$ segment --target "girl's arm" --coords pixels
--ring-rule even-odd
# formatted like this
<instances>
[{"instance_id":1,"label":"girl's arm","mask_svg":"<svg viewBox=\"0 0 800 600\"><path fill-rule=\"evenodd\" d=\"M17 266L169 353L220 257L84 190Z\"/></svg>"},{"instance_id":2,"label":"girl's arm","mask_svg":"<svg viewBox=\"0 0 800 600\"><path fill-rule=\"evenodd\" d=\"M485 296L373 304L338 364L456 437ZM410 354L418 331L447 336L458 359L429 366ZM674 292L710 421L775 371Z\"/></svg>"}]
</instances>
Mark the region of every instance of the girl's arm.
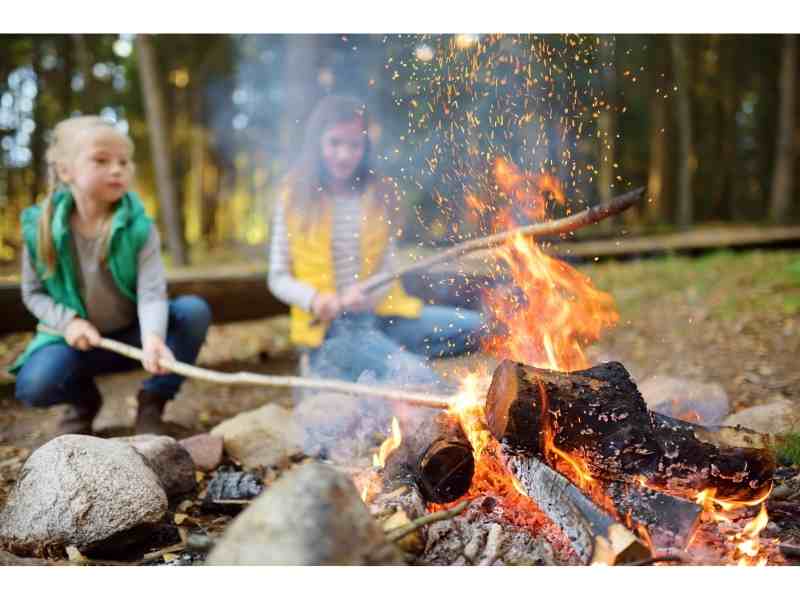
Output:
<instances>
[{"instance_id":1,"label":"girl's arm","mask_svg":"<svg viewBox=\"0 0 800 600\"><path fill-rule=\"evenodd\" d=\"M166 278L160 248L160 237L156 226L151 224L150 235L138 255L137 296L137 311L139 319L141 336L143 341L150 335L155 335L162 341L166 339L168 316L168 304Z\"/></svg>"},{"instance_id":2,"label":"girl's arm","mask_svg":"<svg viewBox=\"0 0 800 600\"><path fill-rule=\"evenodd\" d=\"M38 275L28 250L27 244L23 244L21 293L24 305L39 321L63 334L69 324L77 315L76 311L62 304L55 302L52 297L48 295L41 280Z\"/></svg>"},{"instance_id":3,"label":"girl's arm","mask_svg":"<svg viewBox=\"0 0 800 600\"><path fill-rule=\"evenodd\" d=\"M282 202L277 202L275 209L271 233L268 278L268 286L271 293L285 304L298 306L304 310L311 311L313 301L317 291L314 287L293 277L288 234L286 225L284 208Z\"/></svg>"}]
</instances>

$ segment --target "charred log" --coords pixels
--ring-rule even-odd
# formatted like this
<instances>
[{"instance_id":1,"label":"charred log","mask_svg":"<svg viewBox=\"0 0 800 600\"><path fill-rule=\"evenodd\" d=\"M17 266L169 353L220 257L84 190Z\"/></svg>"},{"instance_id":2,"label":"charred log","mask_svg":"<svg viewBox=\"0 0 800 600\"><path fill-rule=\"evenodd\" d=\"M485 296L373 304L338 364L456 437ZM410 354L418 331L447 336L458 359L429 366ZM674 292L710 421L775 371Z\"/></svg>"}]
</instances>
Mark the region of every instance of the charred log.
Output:
<instances>
[{"instance_id":1,"label":"charred log","mask_svg":"<svg viewBox=\"0 0 800 600\"><path fill-rule=\"evenodd\" d=\"M716 498L732 500L754 500L769 491L775 464L773 454L765 449L718 446L701 439L693 425L649 411L625 368L618 362L605 363L586 370L566 373L536 368L506 360L496 370L487 396L486 413L488 426L495 437L512 449L530 454L554 466L559 462L558 451L567 455L583 466L590 476L601 480L640 484L676 495L693 499L697 493L707 488L716 488Z\"/></svg>"},{"instance_id":2,"label":"charred log","mask_svg":"<svg viewBox=\"0 0 800 600\"><path fill-rule=\"evenodd\" d=\"M384 481L408 481L417 485L426 502L443 503L451 502L466 494L471 484L475 468L472 448L458 421L446 413L430 410L416 410L411 417L401 418L402 443L399 448L389 455L384 473Z\"/></svg>"}]
</instances>

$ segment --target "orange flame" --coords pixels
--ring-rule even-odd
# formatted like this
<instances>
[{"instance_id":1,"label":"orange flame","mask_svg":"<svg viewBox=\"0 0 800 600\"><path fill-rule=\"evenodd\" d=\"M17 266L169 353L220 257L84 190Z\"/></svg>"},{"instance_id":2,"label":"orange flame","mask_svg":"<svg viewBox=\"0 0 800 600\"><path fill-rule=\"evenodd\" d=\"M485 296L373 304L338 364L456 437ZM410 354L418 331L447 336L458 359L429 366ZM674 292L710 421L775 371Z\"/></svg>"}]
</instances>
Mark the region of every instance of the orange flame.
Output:
<instances>
[{"instance_id":1,"label":"orange flame","mask_svg":"<svg viewBox=\"0 0 800 600\"><path fill-rule=\"evenodd\" d=\"M383 468L390 454L402 444L402 437L399 423L396 417L393 416L391 424L391 432L390 436L386 438L380 447L378 453L374 454L372 460L374 467Z\"/></svg>"},{"instance_id":2,"label":"orange flame","mask_svg":"<svg viewBox=\"0 0 800 600\"><path fill-rule=\"evenodd\" d=\"M498 187L512 201L514 208L530 219L540 220L545 217L547 201L551 199L559 204L563 205L566 200L561 183L551 175L544 173L537 176L528 172L523 172L511 162L502 158L496 158L494 166L494 177ZM507 226L508 222L500 222L500 226Z\"/></svg>"},{"instance_id":3,"label":"orange flame","mask_svg":"<svg viewBox=\"0 0 800 600\"><path fill-rule=\"evenodd\" d=\"M615 325L619 318L610 295L595 288L590 279L567 264L545 254L532 239L516 236L497 252L498 259L511 273L515 294L501 288L488 292L485 299L488 312L504 332L484 341L484 350L500 359L506 358L540 367L562 371L571 371L590 367L584 351L587 345L597 341L604 330ZM541 526L543 518L514 476L503 467L499 447L486 428L483 401L488 376L472 374L464 378L462 389L450 410L459 420L474 449L476 464L475 476L467 496L491 495L501 500L507 519L520 525L536 523ZM507 160L500 158L494 162L493 174L497 189L509 199L510 205L498 206L483 201L471 192L464 200L475 222L488 215L492 216L494 230L515 227L515 214L534 219L544 219L548 202L565 203L564 192L558 180L547 174L535 175L522 171ZM720 526L733 527L739 531L728 535L728 540L734 549L728 559L738 564L764 564L767 555L759 543L759 534L767 524L767 514L763 504L767 496L746 502L717 498L715 488L698 493L694 501L703 506L706 519ZM548 412L546 395L542 394L543 448L550 461L599 504L614 512L582 457L573 455L557 447ZM737 527L735 511L761 504L761 512L743 528ZM652 548L649 532L629 518L629 525ZM643 476L636 483L651 488ZM697 529L687 547L697 539Z\"/></svg>"},{"instance_id":4,"label":"orange flame","mask_svg":"<svg viewBox=\"0 0 800 600\"><path fill-rule=\"evenodd\" d=\"M733 526L737 518L737 513L743 509L760 505L759 513L737 532L726 534L727 541L734 547L730 557L731 561L741 566L759 566L767 564L768 560L767 554L768 548L763 546L759 538L761 532L769 522L765 502L771 492L771 488L761 496L752 500L744 501L723 500L716 498L716 488L708 488L697 494L695 501L703 507L704 517L714 522ZM696 534L690 541L688 546L692 545L696 539Z\"/></svg>"},{"instance_id":5,"label":"orange flame","mask_svg":"<svg viewBox=\"0 0 800 600\"><path fill-rule=\"evenodd\" d=\"M565 263L546 255L534 242L520 236L514 239L511 246L499 251L499 258L509 266L515 286L522 292L522 297L517 297L505 290L491 290L487 295L487 304L494 319L503 324L509 333L488 339L485 344L485 349L500 358L508 358L540 367L568 371L589 367L583 351L585 346L599 339L601 332L617 323L618 317L611 295L596 289L589 278Z\"/></svg>"}]
</instances>

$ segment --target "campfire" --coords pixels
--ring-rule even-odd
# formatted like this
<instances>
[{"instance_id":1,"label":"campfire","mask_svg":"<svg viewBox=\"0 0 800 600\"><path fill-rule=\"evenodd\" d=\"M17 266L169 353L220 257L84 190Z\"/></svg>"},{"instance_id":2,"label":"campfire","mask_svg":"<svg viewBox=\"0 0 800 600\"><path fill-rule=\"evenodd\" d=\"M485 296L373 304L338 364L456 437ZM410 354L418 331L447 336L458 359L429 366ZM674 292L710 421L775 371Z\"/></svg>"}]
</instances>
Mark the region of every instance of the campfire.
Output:
<instances>
[{"instance_id":1,"label":"campfire","mask_svg":"<svg viewBox=\"0 0 800 600\"><path fill-rule=\"evenodd\" d=\"M492 498L509 526L520 527L540 536L558 531L580 564L654 563L672 561L700 564L760 565L782 561L776 544L759 538L768 521L765 502L771 490L775 462L770 450L738 444L737 431L717 431L650 411L625 367L617 361L591 366L584 349L619 321L612 296L595 288L589 278L567 264L546 254L530 237L517 236L494 253L492 272L508 271L514 284L485 292L485 306L500 331L485 341L483 351L500 361L493 373L463 373L461 390L446 412L411 408L393 418L392 431L374 458L374 468L382 477L356 478L366 501L401 483L414 482L431 512L454 507L459 501ZM497 160L494 175L505 204L499 208L470 194L468 203L476 222L491 214L493 230L514 228L513 214L543 219L549 203L564 204L564 195L554 178L522 173L509 161Z\"/></svg>"}]
</instances>

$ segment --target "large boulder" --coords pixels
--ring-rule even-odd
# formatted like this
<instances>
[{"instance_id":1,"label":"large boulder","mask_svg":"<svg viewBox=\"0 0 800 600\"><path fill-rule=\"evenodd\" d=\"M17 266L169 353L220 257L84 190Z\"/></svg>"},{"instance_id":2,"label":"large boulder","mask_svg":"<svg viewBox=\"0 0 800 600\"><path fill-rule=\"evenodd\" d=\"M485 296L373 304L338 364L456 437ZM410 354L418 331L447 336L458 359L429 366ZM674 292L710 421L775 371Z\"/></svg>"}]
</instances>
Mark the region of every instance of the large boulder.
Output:
<instances>
[{"instance_id":1,"label":"large boulder","mask_svg":"<svg viewBox=\"0 0 800 600\"><path fill-rule=\"evenodd\" d=\"M196 486L195 465L189 451L172 438L168 436L151 434L142 434L129 437L115 438L129 444L145 459L146 464L156 473L168 497L172 497L193 491Z\"/></svg>"},{"instance_id":2,"label":"large boulder","mask_svg":"<svg viewBox=\"0 0 800 600\"><path fill-rule=\"evenodd\" d=\"M225 452L249 469L274 467L288 464L290 457L302 453L302 433L292 417L292 412L273 403L257 409L241 413L234 417L221 423L212 430L210 434L223 438Z\"/></svg>"},{"instance_id":3,"label":"large boulder","mask_svg":"<svg viewBox=\"0 0 800 600\"><path fill-rule=\"evenodd\" d=\"M399 565L404 563L398 551L386 538L380 527L370 514L350 478L330 466L313 463L307 463L286 473L231 523L209 557L208 562L214 565Z\"/></svg>"},{"instance_id":4,"label":"large boulder","mask_svg":"<svg viewBox=\"0 0 800 600\"><path fill-rule=\"evenodd\" d=\"M127 443L79 435L64 435L52 440L35 451L25 463L6 505L0 513L0 545L17 554L43 554L73 546L84 552L119 534L152 525L161 520L167 508L167 498L158 477L139 454Z\"/></svg>"},{"instance_id":5,"label":"large boulder","mask_svg":"<svg viewBox=\"0 0 800 600\"><path fill-rule=\"evenodd\" d=\"M722 386L716 383L707 383L660 375L649 377L637 386L649 409L664 415L708 426L715 426L720 424L730 412L730 403L727 395Z\"/></svg>"},{"instance_id":6,"label":"large boulder","mask_svg":"<svg viewBox=\"0 0 800 600\"><path fill-rule=\"evenodd\" d=\"M724 421L724 425L742 427L766 434L783 434L800 431L800 405L785 399L781 399L770 403L754 406L740 411L730 416Z\"/></svg>"}]
</instances>

